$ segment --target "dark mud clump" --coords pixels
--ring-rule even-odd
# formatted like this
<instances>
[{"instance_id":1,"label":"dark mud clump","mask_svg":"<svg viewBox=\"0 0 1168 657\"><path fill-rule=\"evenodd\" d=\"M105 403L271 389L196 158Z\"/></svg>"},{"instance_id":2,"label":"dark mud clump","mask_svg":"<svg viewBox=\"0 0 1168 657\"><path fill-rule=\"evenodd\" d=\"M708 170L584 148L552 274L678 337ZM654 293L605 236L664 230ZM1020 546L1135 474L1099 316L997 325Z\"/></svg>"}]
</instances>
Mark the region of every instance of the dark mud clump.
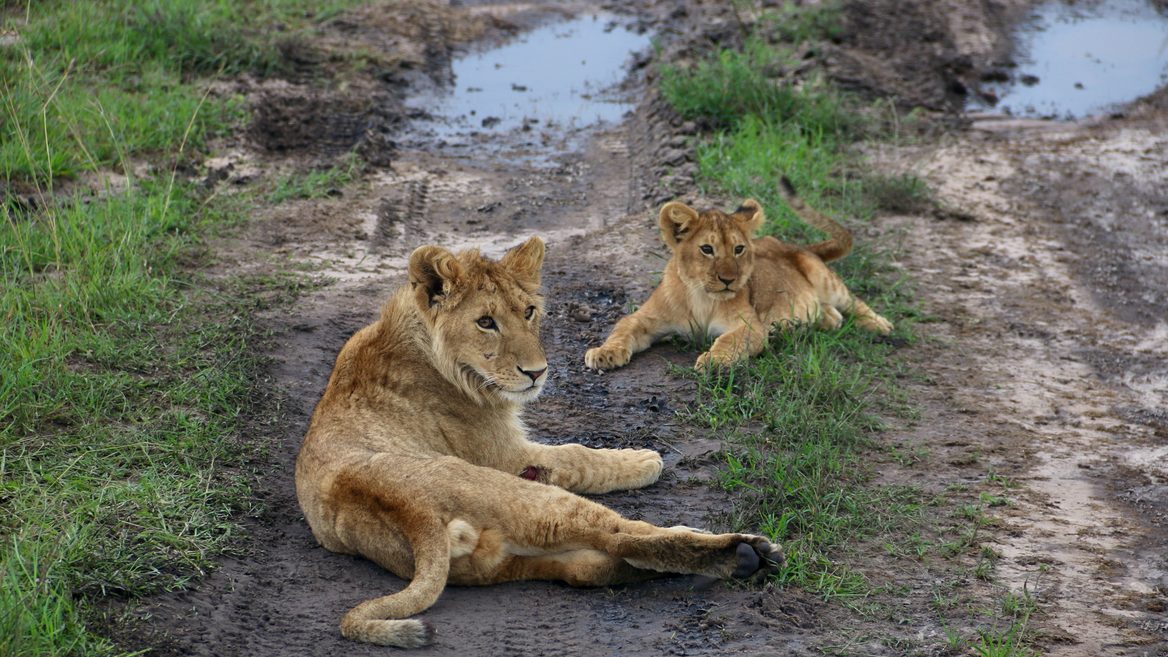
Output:
<instances>
[{"instance_id":1,"label":"dark mud clump","mask_svg":"<svg viewBox=\"0 0 1168 657\"><path fill-rule=\"evenodd\" d=\"M259 148L269 153L288 154L315 152L328 156L343 153L358 147L375 162L386 158L392 143L389 136L402 122L401 103L384 91L332 93L300 87L288 87L280 89L268 89L260 93L254 107L253 120L249 128L249 135Z\"/></svg>"}]
</instances>

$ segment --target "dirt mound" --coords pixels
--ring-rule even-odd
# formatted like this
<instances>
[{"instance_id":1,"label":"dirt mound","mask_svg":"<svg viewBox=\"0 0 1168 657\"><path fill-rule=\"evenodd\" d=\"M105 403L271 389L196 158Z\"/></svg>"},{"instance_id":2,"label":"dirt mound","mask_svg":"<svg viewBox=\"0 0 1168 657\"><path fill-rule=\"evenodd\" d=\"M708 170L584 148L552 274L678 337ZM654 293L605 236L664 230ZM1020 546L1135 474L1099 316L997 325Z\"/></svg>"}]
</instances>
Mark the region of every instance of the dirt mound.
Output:
<instances>
[{"instance_id":1,"label":"dirt mound","mask_svg":"<svg viewBox=\"0 0 1168 657\"><path fill-rule=\"evenodd\" d=\"M1023 0L956 2L901 2L897 0L852 0L842 5L843 29L837 43L825 49L824 61L831 77L843 87L876 98L892 98L903 108L921 107L944 112L959 112L971 94L976 94L985 73L1002 66L1010 53L1009 29L1031 3Z\"/></svg>"}]
</instances>

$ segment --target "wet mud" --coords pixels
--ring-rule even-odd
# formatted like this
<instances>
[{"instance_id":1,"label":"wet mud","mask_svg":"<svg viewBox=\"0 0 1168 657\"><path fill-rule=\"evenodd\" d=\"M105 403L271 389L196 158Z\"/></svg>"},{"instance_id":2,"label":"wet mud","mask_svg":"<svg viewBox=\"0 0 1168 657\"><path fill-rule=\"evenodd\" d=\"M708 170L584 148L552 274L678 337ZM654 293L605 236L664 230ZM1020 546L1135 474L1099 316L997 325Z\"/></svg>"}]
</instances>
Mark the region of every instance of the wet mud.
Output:
<instances>
[{"instance_id":1,"label":"wet mud","mask_svg":"<svg viewBox=\"0 0 1168 657\"><path fill-rule=\"evenodd\" d=\"M481 588L450 587L424 616L437 628L436 643L417 655L675 655L948 654L944 622L933 607L941 585L960 592L971 619L958 629L970 637L984 624L976 609L999 604L1004 591L1033 591L1040 603L1032 621L1039 648L1054 655L1167 655L1168 427L1164 410L1168 383L1168 208L1164 133L1168 104L1153 98L1108 122L1032 126L995 118L909 146L874 146L868 156L877 167L925 176L950 213L880 217L862 239L903 246L896 257L916 286L929 321L918 326L921 339L898 354L919 374L909 386L919 421L894 420L879 442L920 449L923 461L910 469L875 454L880 480L941 493L959 484L977 492L993 472L1014 482L986 542L998 555L995 581L960 574L942 585L931 563L889 565L886 554L856 555L857 569L886 590L892 618L873 617L793 588L758 588L681 576L628 587L588 590L539 581ZM164 655L373 655L389 650L342 640L336 625L343 613L362 600L402 589L405 583L362 559L329 553L315 543L296 505L291 471L299 442L342 343L377 316L379 306L404 279L404 261L414 246L478 247L491 256L535 233L549 242L543 280L549 313L542 330L552 372L545 394L524 413L532 435L543 442L658 449L665 457L666 475L650 488L596 497L627 516L657 523L718 527L731 499L714 484L722 438L676 417L692 401L696 384L667 365L691 366L695 354L670 344L656 346L616 373L585 371L581 355L650 290L667 257L655 230L654 205L677 196L693 199L695 166L686 144L697 128L673 115L652 90L648 53L634 54L623 90L632 110L618 121L572 133L520 129L503 134L501 152L437 144L416 102L449 85L453 58L571 15L608 10L621 25L654 31L664 58L686 58L740 36L739 16L681 0L635 3L392 4L335 18L309 54L358 40L372 53L377 75L343 87L319 79L329 57L298 55L306 68L287 80L236 83L261 110L247 142L226 148L214 185L243 185L266 170L304 170L355 146L370 155L371 169L337 196L262 207L236 237L217 246L222 272L244 276L298 268L321 285L260 318L272 332L270 377L282 419L256 428L252 439L270 447L255 488L265 510L247 522L251 540L190 590L144 599L114 631L122 645ZM890 2L847 3L845 34L816 56L837 81L862 93L938 110L938 124L965 123L955 112L1008 47L1008 28L1028 3Z\"/></svg>"}]
</instances>

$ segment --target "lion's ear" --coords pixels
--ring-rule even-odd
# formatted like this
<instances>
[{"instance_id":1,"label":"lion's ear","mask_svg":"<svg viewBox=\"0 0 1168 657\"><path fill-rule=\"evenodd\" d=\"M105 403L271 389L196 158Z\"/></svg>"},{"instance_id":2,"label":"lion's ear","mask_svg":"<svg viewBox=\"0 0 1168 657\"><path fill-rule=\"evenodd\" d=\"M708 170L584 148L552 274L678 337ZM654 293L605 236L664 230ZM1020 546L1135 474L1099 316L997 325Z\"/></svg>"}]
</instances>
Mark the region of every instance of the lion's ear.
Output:
<instances>
[{"instance_id":1,"label":"lion's ear","mask_svg":"<svg viewBox=\"0 0 1168 657\"><path fill-rule=\"evenodd\" d=\"M688 231L692 229L699 215L697 211L681 202L675 201L663 205L659 214L659 224L663 241L672 249L676 248L677 244L684 239Z\"/></svg>"},{"instance_id":2,"label":"lion's ear","mask_svg":"<svg viewBox=\"0 0 1168 657\"><path fill-rule=\"evenodd\" d=\"M738 207L732 215L734 218L747 234L753 236L762 226L765 221L765 214L760 204L753 199L747 199Z\"/></svg>"},{"instance_id":3,"label":"lion's ear","mask_svg":"<svg viewBox=\"0 0 1168 657\"><path fill-rule=\"evenodd\" d=\"M519 279L521 283L525 283L535 288L539 287L541 270L545 255L545 243L539 236L532 236L527 241L507 251L500 261L501 265Z\"/></svg>"},{"instance_id":4,"label":"lion's ear","mask_svg":"<svg viewBox=\"0 0 1168 657\"><path fill-rule=\"evenodd\" d=\"M413 287L416 300L420 308L424 310L430 308L450 292L462 274L462 268L455 256L445 249L435 246L423 246L414 250L410 257L408 268L410 282Z\"/></svg>"}]
</instances>

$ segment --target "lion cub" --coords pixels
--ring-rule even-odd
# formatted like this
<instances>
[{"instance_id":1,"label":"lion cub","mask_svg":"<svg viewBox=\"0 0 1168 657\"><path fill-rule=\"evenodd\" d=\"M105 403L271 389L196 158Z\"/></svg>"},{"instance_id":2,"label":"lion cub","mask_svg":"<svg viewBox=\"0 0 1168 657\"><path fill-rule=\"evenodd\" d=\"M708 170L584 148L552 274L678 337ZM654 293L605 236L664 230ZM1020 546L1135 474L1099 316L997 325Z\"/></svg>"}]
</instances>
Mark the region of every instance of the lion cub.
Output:
<instances>
[{"instance_id":1,"label":"lion cub","mask_svg":"<svg viewBox=\"0 0 1168 657\"><path fill-rule=\"evenodd\" d=\"M585 366L602 371L627 365L631 357L664 336L702 334L717 337L709 350L698 357L695 368L728 364L763 350L771 326L813 321L822 328L838 328L842 322L841 311L852 314L858 326L885 335L894 325L850 293L839 276L824 264L844 256L852 249L851 233L829 217L804 204L786 177L781 180L784 199L800 218L830 235L829 240L806 246L788 244L771 237L752 237L764 222L763 209L751 198L729 215L718 210L697 211L680 202L666 203L658 214L662 238L673 252L660 285L637 311L619 321L603 345L585 352Z\"/></svg>"},{"instance_id":2,"label":"lion cub","mask_svg":"<svg viewBox=\"0 0 1168 657\"><path fill-rule=\"evenodd\" d=\"M712 535L681 527L667 529L624 518L606 507L576 495L642 487L657 481L663 466L659 454L652 450L592 449L577 445L549 446L528 441L519 415L522 404L537 397L548 378L548 364L538 336L543 304L539 292L544 243L535 236L494 262L472 250L454 254L433 245L416 249L409 260L409 285L399 288L383 307L379 320L356 333L341 350L326 389L315 410L296 462L296 487L300 505L315 537L327 550L363 556L411 582L403 591L360 603L341 619L341 633L350 639L410 648L429 643L434 631L423 621L405 618L431 607L447 584L477 585L529 579L561 580L577 586L601 586L675 573L744 577L768 572L782 556L764 537L741 534Z\"/></svg>"}]
</instances>

